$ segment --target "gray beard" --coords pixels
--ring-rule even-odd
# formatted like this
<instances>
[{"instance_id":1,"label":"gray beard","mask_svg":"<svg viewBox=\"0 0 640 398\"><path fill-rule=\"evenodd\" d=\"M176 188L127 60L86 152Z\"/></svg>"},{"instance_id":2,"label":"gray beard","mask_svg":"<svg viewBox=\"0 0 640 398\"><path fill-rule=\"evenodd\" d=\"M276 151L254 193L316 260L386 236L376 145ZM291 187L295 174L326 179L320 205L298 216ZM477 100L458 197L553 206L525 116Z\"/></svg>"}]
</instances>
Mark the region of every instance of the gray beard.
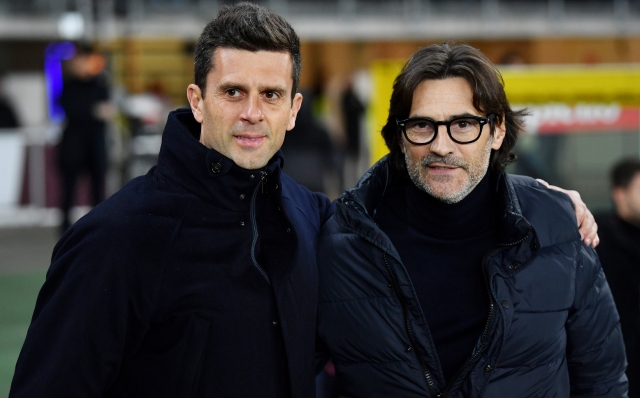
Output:
<instances>
[{"instance_id":1,"label":"gray beard","mask_svg":"<svg viewBox=\"0 0 640 398\"><path fill-rule=\"evenodd\" d=\"M413 162L408 158L405 141L403 141L405 160L408 173L414 185L431 196L440 201L449 204L455 204L462 200L472 192L486 174L489 166L492 138L487 143L482 161L483 167L479 170L470 170L470 165L463 159L454 157L450 155L442 156L431 154L421 158L419 162ZM426 182L421 179L420 171L433 163L458 167L467 171L468 175L468 180L458 192L446 195L436 193Z\"/></svg>"}]
</instances>

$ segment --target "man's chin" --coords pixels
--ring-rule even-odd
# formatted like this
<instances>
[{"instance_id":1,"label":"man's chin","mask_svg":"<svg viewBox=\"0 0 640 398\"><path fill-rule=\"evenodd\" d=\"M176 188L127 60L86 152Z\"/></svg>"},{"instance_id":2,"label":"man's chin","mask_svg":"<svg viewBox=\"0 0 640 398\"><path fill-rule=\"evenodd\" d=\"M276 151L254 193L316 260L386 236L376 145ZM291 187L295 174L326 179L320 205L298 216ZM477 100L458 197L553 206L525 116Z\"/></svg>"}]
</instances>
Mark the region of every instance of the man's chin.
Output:
<instances>
[{"instance_id":1,"label":"man's chin","mask_svg":"<svg viewBox=\"0 0 640 398\"><path fill-rule=\"evenodd\" d=\"M423 184L421 188L428 194L439 201L448 204L454 204L459 202L467 196L469 192L468 192L462 187L458 187L456 188L444 185L429 183L431 184Z\"/></svg>"},{"instance_id":2,"label":"man's chin","mask_svg":"<svg viewBox=\"0 0 640 398\"><path fill-rule=\"evenodd\" d=\"M444 203L449 204L454 204L459 202L467 195L461 195L458 193L453 194L449 193L447 194L431 194L434 198Z\"/></svg>"}]
</instances>

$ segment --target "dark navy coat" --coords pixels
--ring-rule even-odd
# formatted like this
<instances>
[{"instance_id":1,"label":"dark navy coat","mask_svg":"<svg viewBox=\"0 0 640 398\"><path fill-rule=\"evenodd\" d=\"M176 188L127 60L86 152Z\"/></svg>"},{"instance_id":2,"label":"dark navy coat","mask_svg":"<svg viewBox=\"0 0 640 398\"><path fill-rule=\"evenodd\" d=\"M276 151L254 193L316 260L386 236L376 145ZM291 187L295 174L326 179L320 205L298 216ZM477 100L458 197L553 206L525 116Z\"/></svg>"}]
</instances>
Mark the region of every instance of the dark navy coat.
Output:
<instances>
[{"instance_id":1,"label":"dark navy coat","mask_svg":"<svg viewBox=\"0 0 640 398\"><path fill-rule=\"evenodd\" d=\"M197 142L200 127L187 109L170 113L157 165L145 176L135 179L75 224L57 244L17 366L11 392L11 397L264 397L287 396L305 398L314 396L314 350L317 301L316 245L320 228L332 209L326 196L309 192L281 172L283 159L279 153L260 171L240 169L229 159Z\"/></svg>"},{"instance_id":2,"label":"dark navy coat","mask_svg":"<svg viewBox=\"0 0 640 398\"><path fill-rule=\"evenodd\" d=\"M626 397L627 381L624 372L626 363L618 316L610 291L595 252L581 242L571 203L565 195L545 188L532 179L501 174L497 183L503 216L498 224L500 245L488 251L482 263L490 305L486 326L468 360L450 385L446 386L427 324L409 276L389 238L373 223L373 214L387 187L398 182L399 178L387 160L383 159L368 172L354 189L348 191L339 199L333 216L324 227L320 240L318 264L320 279L318 326L320 340L334 359L340 396L369 398L384 397L566 397L573 396Z\"/></svg>"}]
</instances>

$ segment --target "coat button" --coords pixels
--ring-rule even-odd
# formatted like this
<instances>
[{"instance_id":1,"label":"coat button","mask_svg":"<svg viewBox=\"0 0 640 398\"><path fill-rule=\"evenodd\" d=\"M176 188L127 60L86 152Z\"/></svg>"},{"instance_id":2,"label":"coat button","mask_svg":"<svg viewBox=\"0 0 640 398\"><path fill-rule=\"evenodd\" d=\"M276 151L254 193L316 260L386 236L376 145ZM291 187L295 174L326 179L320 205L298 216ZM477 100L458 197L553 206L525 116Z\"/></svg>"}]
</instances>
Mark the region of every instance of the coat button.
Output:
<instances>
[{"instance_id":1,"label":"coat button","mask_svg":"<svg viewBox=\"0 0 640 398\"><path fill-rule=\"evenodd\" d=\"M274 321L272 322L273 326L277 326L278 322L276 321Z\"/></svg>"},{"instance_id":2,"label":"coat button","mask_svg":"<svg viewBox=\"0 0 640 398\"><path fill-rule=\"evenodd\" d=\"M485 368L486 373L487 372L491 372L493 369L491 365L487 365Z\"/></svg>"},{"instance_id":3,"label":"coat button","mask_svg":"<svg viewBox=\"0 0 640 398\"><path fill-rule=\"evenodd\" d=\"M255 176L256 175L252 174L250 176L251 179L255 178Z\"/></svg>"},{"instance_id":4,"label":"coat button","mask_svg":"<svg viewBox=\"0 0 640 398\"><path fill-rule=\"evenodd\" d=\"M503 300L501 304L502 304L502 307L506 309L510 307L510 305L508 301L507 300Z\"/></svg>"},{"instance_id":5,"label":"coat button","mask_svg":"<svg viewBox=\"0 0 640 398\"><path fill-rule=\"evenodd\" d=\"M509 264L507 268L510 270L514 270L516 267L516 265L512 263L510 264Z\"/></svg>"},{"instance_id":6,"label":"coat button","mask_svg":"<svg viewBox=\"0 0 640 398\"><path fill-rule=\"evenodd\" d=\"M279 186L278 184L275 184L275 189L278 190Z\"/></svg>"},{"instance_id":7,"label":"coat button","mask_svg":"<svg viewBox=\"0 0 640 398\"><path fill-rule=\"evenodd\" d=\"M290 228L286 228L286 232L289 233L291 233L291 229Z\"/></svg>"},{"instance_id":8,"label":"coat button","mask_svg":"<svg viewBox=\"0 0 640 398\"><path fill-rule=\"evenodd\" d=\"M211 167L211 171L215 174L217 174L221 172L223 167L222 166L220 163L213 163Z\"/></svg>"},{"instance_id":9,"label":"coat button","mask_svg":"<svg viewBox=\"0 0 640 398\"><path fill-rule=\"evenodd\" d=\"M409 352L412 350L412 347L410 346L406 348L406 351Z\"/></svg>"},{"instance_id":10,"label":"coat button","mask_svg":"<svg viewBox=\"0 0 640 398\"><path fill-rule=\"evenodd\" d=\"M242 200L245 199L245 194L242 194L238 197Z\"/></svg>"},{"instance_id":11,"label":"coat button","mask_svg":"<svg viewBox=\"0 0 640 398\"><path fill-rule=\"evenodd\" d=\"M245 222L240 222L241 227L242 226L245 226Z\"/></svg>"}]
</instances>

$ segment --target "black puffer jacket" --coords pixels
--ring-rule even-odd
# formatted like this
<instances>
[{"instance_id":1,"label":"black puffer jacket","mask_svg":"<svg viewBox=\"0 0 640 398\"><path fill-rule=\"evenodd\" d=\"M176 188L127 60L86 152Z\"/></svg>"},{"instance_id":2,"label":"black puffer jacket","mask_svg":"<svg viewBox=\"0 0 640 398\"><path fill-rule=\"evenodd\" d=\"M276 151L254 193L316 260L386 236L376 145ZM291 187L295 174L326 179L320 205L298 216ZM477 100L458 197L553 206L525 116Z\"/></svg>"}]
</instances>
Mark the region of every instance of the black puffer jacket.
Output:
<instances>
[{"instance_id":1,"label":"black puffer jacket","mask_svg":"<svg viewBox=\"0 0 640 398\"><path fill-rule=\"evenodd\" d=\"M409 277L397 252L388 238L373 221L373 215L386 189L398 180L388 161L384 158L366 174L355 188L345 193L338 201L334 215L324 227L320 242L318 263L320 279L319 318L319 338L332 356L335 364L340 395L346 397L555 397L583 396L626 397L625 357L618 317L609 288L594 251L581 242L570 201L565 195L546 189L532 179L501 174L498 178L498 193L504 213L499 225L499 246L487 252L482 265L490 298L490 310L485 329L468 361L450 385L446 386L427 324Z\"/></svg>"}]
</instances>

